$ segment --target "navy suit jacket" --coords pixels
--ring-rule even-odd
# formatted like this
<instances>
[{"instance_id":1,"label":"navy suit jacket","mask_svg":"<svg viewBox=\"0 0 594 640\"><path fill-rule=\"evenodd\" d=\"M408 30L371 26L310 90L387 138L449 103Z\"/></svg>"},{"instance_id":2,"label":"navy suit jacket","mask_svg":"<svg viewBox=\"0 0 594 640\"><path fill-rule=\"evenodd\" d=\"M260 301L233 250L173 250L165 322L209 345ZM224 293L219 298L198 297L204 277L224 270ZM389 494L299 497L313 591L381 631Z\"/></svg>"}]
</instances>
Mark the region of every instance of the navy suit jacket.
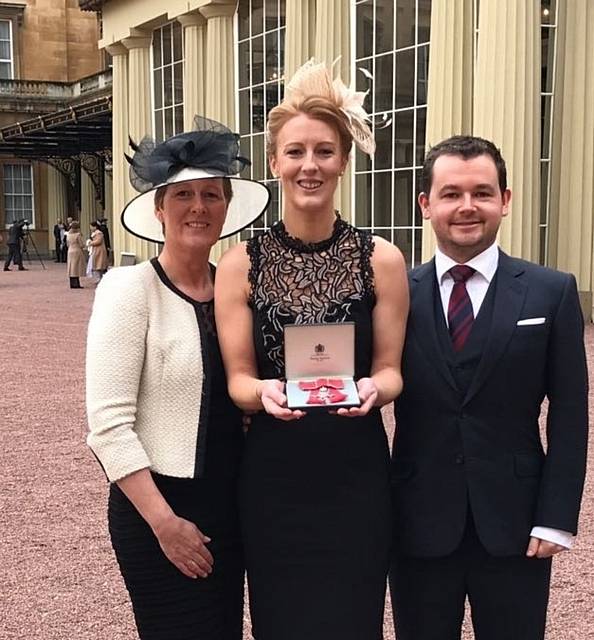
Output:
<instances>
[{"instance_id":1,"label":"navy suit jacket","mask_svg":"<svg viewBox=\"0 0 594 640\"><path fill-rule=\"evenodd\" d=\"M409 274L411 302L402 366L405 390L395 403L396 425L392 462L396 547L401 553L423 557L435 557L450 554L461 541L470 505L478 534L487 551L496 556L525 554L532 526L544 526L576 533L586 465L588 418L588 385L583 333L583 320L574 276L500 254L495 284L493 316L481 359L465 398L458 390L438 339L435 311L436 276L434 260L415 269ZM546 449L541 440L538 420L543 399L547 398ZM545 323L518 325L520 319L545 318Z\"/></svg>"}]
</instances>

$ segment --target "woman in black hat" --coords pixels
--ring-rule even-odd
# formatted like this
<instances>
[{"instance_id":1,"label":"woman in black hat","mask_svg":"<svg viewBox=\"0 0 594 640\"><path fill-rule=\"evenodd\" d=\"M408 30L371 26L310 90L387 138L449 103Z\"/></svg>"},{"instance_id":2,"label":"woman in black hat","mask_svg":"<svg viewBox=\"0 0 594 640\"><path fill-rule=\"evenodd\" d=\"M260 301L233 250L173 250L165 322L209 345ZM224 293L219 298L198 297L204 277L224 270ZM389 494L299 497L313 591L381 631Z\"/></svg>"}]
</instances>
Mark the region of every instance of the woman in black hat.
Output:
<instances>
[{"instance_id":1,"label":"woman in black hat","mask_svg":"<svg viewBox=\"0 0 594 640\"><path fill-rule=\"evenodd\" d=\"M200 119L197 131L178 135L156 146L145 138L130 161L132 183L142 194L129 203L122 214L122 225L136 236L164 244L159 257L132 267L109 270L98 287L89 328L87 352L87 401L90 430L88 441L110 481L108 516L111 540L131 599L141 640L223 639L242 640L243 566L235 498L237 471L242 448L241 415L229 398L218 345L213 312L214 267L208 261L210 249L220 238L236 233L259 216L268 204L269 192L261 184L232 177L249 162L238 156L238 137L220 124Z\"/></svg>"}]
</instances>

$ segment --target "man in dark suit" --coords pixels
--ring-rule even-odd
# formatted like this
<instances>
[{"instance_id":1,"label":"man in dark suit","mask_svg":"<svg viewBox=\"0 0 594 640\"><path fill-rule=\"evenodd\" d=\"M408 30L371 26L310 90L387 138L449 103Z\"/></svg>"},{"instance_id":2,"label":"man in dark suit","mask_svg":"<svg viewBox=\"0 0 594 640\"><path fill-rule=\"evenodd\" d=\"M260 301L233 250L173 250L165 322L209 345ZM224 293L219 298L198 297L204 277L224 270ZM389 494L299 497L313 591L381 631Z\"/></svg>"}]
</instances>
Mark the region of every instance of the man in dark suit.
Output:
<instances>
[{"instance_id":1,"label":"man in dark suit","mask_svg":"<svg viewBox=\"0 0 594 640\"><path fill-rule=\"evenodd\" d=\"M511 194L507 188L505 164L494 144L479 138L455 136L430 149L423 168L423 189L419 201L424 217L431 221L439 245L434 259L410 272L411 306L403 358L404 392L396 402L396 428L392 465L395 518L395 547L390 583L398 640L454 640L460 638L465 599L469 599L476 640L540 640L544 637L552 555L570 547L577 527L585 470L588 420L586 363L583 339L583 321L574 277L505 255L495 243L502 218L507 215ZM544 397L548 399L546 454L540 437L538 419Z\"/></svg>"},{"instance_id":2,"label":"man in dark suit","mask_svg":"<svg viewBox=\"0 0 594 640\"><path fill-rule=\"evenodd\" d=\"M9 251L4 264L4 271L11 271L10 266L12 260L18 267L18 270L23 271L28 270L22 265L21 241L25 234L23 230L25 223L22 219L17 221L14 221L9 230L8 235L7 243Z\"/></svg>"}]
</instances>

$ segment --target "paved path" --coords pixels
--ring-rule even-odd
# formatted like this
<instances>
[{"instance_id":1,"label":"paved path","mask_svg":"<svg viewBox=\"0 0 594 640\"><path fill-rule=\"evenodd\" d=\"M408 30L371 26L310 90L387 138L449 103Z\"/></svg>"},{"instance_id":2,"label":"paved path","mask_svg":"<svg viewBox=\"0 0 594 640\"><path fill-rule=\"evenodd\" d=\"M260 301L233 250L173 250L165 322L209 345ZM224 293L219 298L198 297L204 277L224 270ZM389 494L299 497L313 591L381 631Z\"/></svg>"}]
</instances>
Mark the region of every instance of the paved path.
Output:
<instances>
[{"instance_id":1,"label":"paved path","mask_svg":"<svg viewBox=\"0 0 594 640\"><path fill-rule=\"evenodd\" d=\"M2 376L0 396L0 640L133 640L136 636L127 597L110 548L105 524L106 483L98 466L84 443L86 428L84 409L84 342L95 287L83 279L84 290L69 290L64 265L48 264L47 272L34 263L28 272L0 272L0 353ZM547 640L583 640L594 637L594 504L594 465L591 461L578 542L574 551L561 555L555 562ZM594 361L594 326L586 330L590 362ZM385 629L386 640L395 638L388 614ZM465 640L472 638L472 633L465 631ZM250 621L246 618L246 639Z\"/></svg>"}]
</instances>

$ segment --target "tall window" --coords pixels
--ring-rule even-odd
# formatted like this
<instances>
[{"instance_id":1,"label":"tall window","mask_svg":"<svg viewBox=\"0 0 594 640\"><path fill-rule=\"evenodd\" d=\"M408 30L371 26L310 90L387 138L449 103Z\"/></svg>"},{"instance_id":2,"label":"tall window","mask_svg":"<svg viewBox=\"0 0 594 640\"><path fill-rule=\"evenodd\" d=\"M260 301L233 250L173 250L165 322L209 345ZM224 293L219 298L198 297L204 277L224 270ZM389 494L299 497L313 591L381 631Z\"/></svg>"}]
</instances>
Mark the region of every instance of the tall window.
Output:
<instances>
[{"instance_id":1,"label":"tall window","mask_svg":"<svg viewBox=\"0 0 594 640\"><path fill-rule=\"evenodd\" d=\"M0 20L0 79L11 79L14 77L13 68L12 31L12 23L8 20Z\"/></svg>"},{"instance_id":2,"label":"tall window","mask_svg":"<svg viewBox=\"0 0 594 640\"><path fill-rule=\"evenodd\" d=\"M356 226L368 229L394 243L401 249L408 263L413 266L421 261L421 241L422 217L416 201L425 146L427 86L430 28L431 0L357 0L354 15L356 35L355 62L356 83L359 90L369 90L365 105L373 120L377 151L372 159L357 150L355 160L354 210Z\"/></svg>"},{"instance_id":3,"label":"tall window","mask_svg":"<svg viewBox=\"0 0 594 640\"><path fill-rule=\"evenodd\" d=\"M252 165L244 170L243 176L265 182L272 192L271 204L263 216L258 219L253 226L242 232L242 239L247 238L267 228L279 219L281 207L279 199L279 190L277 181L272 179L268 166L265 149L265 124L269 111L281 101L283 96L284 78L285 0L240 0L238 14L238 96L239 130L243 155L251 159Z\"/></svg>"},{"instance_id":4,"label":"tall window","mask_svg":"<svg viewBox=\"0 0 594 640\"><path fill-rule=\"evenodd\" d=\"M158 142L163 140L183 131L183 69L184 61L183 28L179 22L174 21L156 29L153 33L152 57L153 61L153 86L154 126L155 138Z\"/></svg>"},{"instance_id":5,"label":"tall window","mask_svg":"<svg viewBox=\"0 0 594 640\"><path fill-rule=\"evenodd\" d=\"M27 219L34 226L35 222L34 217L34 207L32 173L32 166L29 164L3 164L3 187L4 197L5 219L6 226L10 226L15 220Z\"/></svg>"},{"instance_id":6,"label":"tall window","mask_svg":"<svg viewBox=\"0 0 594 640\"><path fill-rule=\"evenodd\" d=\"M540 263L545 265L548 253L550 193L551 147L553 105L554 99L554 76L556 56L556 21L557 15L556 0L541 0L541 139L540 184L541 191L540 208L540 221L539 228L540 234L539 255Z\"/></svg>"}]
</instances>

